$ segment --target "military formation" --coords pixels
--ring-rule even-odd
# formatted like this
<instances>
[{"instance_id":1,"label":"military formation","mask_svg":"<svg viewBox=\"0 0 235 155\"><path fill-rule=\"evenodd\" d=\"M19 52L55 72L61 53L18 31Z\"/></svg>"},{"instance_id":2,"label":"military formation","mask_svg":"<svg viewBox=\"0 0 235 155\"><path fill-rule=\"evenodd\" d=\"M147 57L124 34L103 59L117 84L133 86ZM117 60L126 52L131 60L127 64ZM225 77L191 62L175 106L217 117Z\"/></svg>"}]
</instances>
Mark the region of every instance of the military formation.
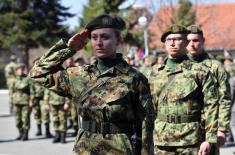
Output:
<instances>
[{"instance_id":1,"label":"military formation","mask_svg":"<svg viewBox=\"0 0 235 155\"><path fill-rule=\"evenodd\" d=\"M14 114L19 135L16 140L28 140L28 134L30 127L30 115L32 110L37 127L37 136L42 135L42 123L45 127L45 137L50 138L54 137L52 143L66 143L66 133L68 128L72 128L76 137L73 149L73 155L105 155L180 155L218 155L221 146L234 142L230 125L235 123L235 117L230 113L235 99L235 65L231 57L222 57L218 60L204 50L205 40L203 30L196 25L185 27L177 24L173 24L167 28L161 36L161 41L165 46L166 55L151 56L145 56L141 67L135 66L134 57L129 57L125 60L121 53L116 53L118 47L122 42L121 32L125 29L125 23L123 19L115 15L102 14L96 17L87 24L84 30L77 33L68 40L61 39L47 52L36 60L27 77L24 64L14 62L16 57L11 57L11 62L5 69L10 98L10 109ZM95 53L95 57L90 64L85 64L81 58L75 59L71 58L87 44L89 38ZM50 126L51 118L52 122L55 135L51 135Z\"/></svg>"},{"instance_id":2,"label":"military formation","mask_svg":"<svg viewBox=\"0 0 235 155\"><path fill-rule=\"evenodd\" d=\"M37 136L42 136L43 132L42 128L44 127L45 138L53 138L53 143L61 142L62 143L66 143L66 131L72 125L67 124L67 118L69 115L69 111L73 111L72 116L74 122L71 128L74 128L74 132L71 136L75 137L77 135L78 127L77 119L78 117L76 109L74 111L74 106L68 98L63 97L53 92L38 84L33 82L27 75L26 67L24 63L18 63L15 55L10 56L10 62L5 68L5 76L7 80L7 86L9 90L9 103L10 111L15 117L16 126L20 134L15 139L24 141L28 140L28 133L31 125L30 120L30 115L32 114L34 119L35 119L37 130L35 134ZM50 123L53 122L54 136L51 134Z\"/></svg>"}]
</instances>

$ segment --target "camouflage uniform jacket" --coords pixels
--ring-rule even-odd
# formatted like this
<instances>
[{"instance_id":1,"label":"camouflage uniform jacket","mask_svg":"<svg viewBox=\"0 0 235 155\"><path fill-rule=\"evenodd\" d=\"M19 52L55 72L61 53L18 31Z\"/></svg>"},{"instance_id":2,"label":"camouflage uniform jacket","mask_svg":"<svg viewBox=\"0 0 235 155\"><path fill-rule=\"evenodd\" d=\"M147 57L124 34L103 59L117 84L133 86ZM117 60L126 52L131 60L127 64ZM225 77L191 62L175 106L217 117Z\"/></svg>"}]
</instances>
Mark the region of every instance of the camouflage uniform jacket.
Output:
<instances>
[{"instance_id":1,"label":"camouflage uniform jacket","mask_svg":"<svg viewBox=\"0 0 235 155\"><path fill-rule=\"evenodd\" d=\"M70 107L74 105L71 104L76 104L72 102L74 101L70 98L69 97L65 97L65 103L69 104ZM76 66L67 66L66 69L71 68Z\"/></svg>"},{"instance_id":2,"label":"camouflage uniform jacket","mask_svg":"<svg viewBox=\"0 0 235 155\"><path fill-rule=\"evenodd\" d=\"M138 70L146 76L150 74L152 67L150 66L142 66L139 68L140 69Z\"/></svg>"},{"instance_id":3,"label":"camouflage uniform jacket","mask_svg":"<svg viewBox=\"0 0 235 155\"><path fill-rule=\"evenodd\" d=\"M225 69L227 72L228 74L229 72L230 77L235 77L235 64L233 63L229 64L224 65Z\"/></svg>"},{"instance_id":4,"label":"camouflage uniform jacket","mask_svg":"<svg viewBox=\"0 0 235 155\"><path fill-rule=\"evenodd\" d=\"M159 66L158 64L154 66L151 73L149 77L151 91L153 99L153 103L155 107L155 113L157 116L155 121L154 138L154 145L161 146L184 146L197 144L204 140L212 143L216 143L216 134L218 125L217 121L218 109L218 93L214 83L214 81L208 69L202 66L192 63L188 58L177 65L175 70L171 70L169 67L164 64ZM173 119L180 118L180 119L194 117L195 121L174 122ZM200 119L205 120L205 134L202 134ZM160 115L166 116L172 119L171 121L160 119Z\"/></svg>"},{"instance_id":5,"label":"camouflage uniform jacket","mask_svg":"<svg viewBox=\"0 0 235 155\"><path fill-rule=\"evenodd\" d=\"M48 90L45 90L44 96L44 100L46 104L53 105L61 105L65 104L65 100L66 101L64 96L61 96L52 91Z\"/></svg>"},{"instance_id":6,"label":"camouflage uniform jacket","mask_svg":"<svg viewBox=\"0 0 235 155\"><path fill-rule=\"evenodd\" d=\"M10 63L6 65L4 69L5 73L5 79L6 77L8 87L9 87L11 83L11 81L12 83L15 78L15 71L16 63L14 62L10 62Z\"/></svg>"},{"instance_id":7,"label":"camouflage uniform jacket","mask_svg":"<svg viewBox=\"0 0 235 155\"><path fill-rule=\"evenodd\" d=\"M61 40L46 53L41 58L33 67L30 73L31 78L52 90L53 90L60 94L73 98L73 100L81 110L81 114L83 121L106 122L112 123L119 127L126 134L113 134L115 138L112 140L99 139L100 135L99 133L88 148L94 149L95 146L107 143L112 146L123 150L123 144L129 144L124 147L129 147L130 143L125 139L130 139L130 135L128 135L134 122L140 123L145 120L146 128L144 128L143 134L146 139L146 146L152 146L153 116L153 112L152 101L149 86L145 77L140 73L128 65L124 60L117 65L100 74L95 63L91 65L81 66L69 68L66 71L61 68L63 61L75 54L75 51L69 49L63 40ZM111 77L105 84L92 90L88 96L84 100L80 100L80 95L89 88L96 84L98 80L103 78L101 77ZM84 146L82 140L78 140L75 145L74 149ZM83 139L85 135L83 133L79 139ZM120 145L116 145L119 140ZM87 140L91 142L91 139Z\"/></svg>"},{"instance_id":8,"label":"camouflage uniform jacket","mask_svg":"<svg viewBox=\"0 0 235 155\"><path fill-rule=\"evenodd\" d=\"M40 100L42 100L44 96L44 94L45 88L41 86L37 83L32 82L31 89L31 95L30 93L31 98L30 96L31 100L32 100L36 98Z\"/></svg>"},{"instance_id":9,"label":"camouflage uniform jacket","mask_svg":"<svg viewBox=\"0 0 235 155\"><path fill-rule=\"evenodd\" d=\"M30 98L30 84L31 86L29 78L28 79L27 75L22 75L24 76L16 76L16 78L13 82L10 87L10 90L12 95L10 96L11 98L12 103L15 104L25 104L23 105L29 104Z\"/></svg>"},{"instance_id":10,"label":"camouflage uniform jacket","mask_svg":"<svg viewBox=\"0 0 235 155\"><path fill-rule=\"evenodd\" d=\"M229 76L226 71L223 65L218 61L212 58L206 52L196 58L191 56L192 55L189 56L191 60L192 60L195 62L201 63L207 67L211 72L213 77L215 77L216 83L219 90L219 115L218 126L219 124L218 130L224 132L225 132L229 131L230 127L229 124L230 126L231 104L231 97L229 81Z\"/></svg>"},{"instance_id":11,"label":"camouflage uniform jacket","mask_svg":"<svg viewBox=\"0 0 235 155\"><path fill-rule=\"evenodd\" d=\"M233 92L235 89L235 64L233 63L229 64L224 65L226 71L230 76L229 83L230 81L230 87L232 90ZM233 101L234 99L234 93L233 95Z\"/></svg>"}]
</instances>

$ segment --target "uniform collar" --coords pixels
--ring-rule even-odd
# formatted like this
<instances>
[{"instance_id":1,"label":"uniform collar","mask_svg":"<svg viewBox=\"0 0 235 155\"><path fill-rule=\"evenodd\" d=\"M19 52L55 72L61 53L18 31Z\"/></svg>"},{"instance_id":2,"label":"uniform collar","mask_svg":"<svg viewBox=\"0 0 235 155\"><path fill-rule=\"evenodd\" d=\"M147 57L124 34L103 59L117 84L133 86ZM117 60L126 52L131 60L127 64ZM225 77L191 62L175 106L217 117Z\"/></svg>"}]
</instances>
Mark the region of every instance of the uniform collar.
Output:
<instances>
[{"instance_id":1,"label":"uniform collar","mask_svg":"<svg viewBox=\"0 0 235 155\"><path fill-rule=\"evenodd\" d=\"M204 61L204 60L209 58L208 52L207 54L204 50L201 54L197 55L193 55L189 53L187 54L190 60L191 60L195 62L200 62Z\"/></svg>"},{"instance_id":2,"label":"uniform collar","mask_svg":"<svg viewBox=\"0 0 235 155\"><path fill-rule=\"evenodd\" d=\"M182 72L184 68L187 69L191 69L192 65L192 64L187 56L185 56L185 59L180 63L178 63L180 64L175 67L177 68L173 70L169 68L166 66L166 62L168 58L165 59L164 63L158 66L157 65L157 70L159 71L164 69L167 71L165 72L175 73Z\"/></svg>"},{"instance_id":3,"label":"uniform collar","mask_svg":"<svg viewBox=\"0 0 235 155\"><path fill-rule=\"evenodd\" d=\"M125 74L127 73L130 67L127 63L122 57L122 54L121 53L117 53L117 57L121 59L119 63L116 65L112 67L111 67L102 73L100 73L97 67L97 63L98 63L97 59L92 63L94 64L87 65L83 68L86 68L83 70L85 70L92 73L96 76L99 77L97 76L102 76L108 74L114 74L116 70L117 70L122 73Z\"/></svg>"}]
</instances>

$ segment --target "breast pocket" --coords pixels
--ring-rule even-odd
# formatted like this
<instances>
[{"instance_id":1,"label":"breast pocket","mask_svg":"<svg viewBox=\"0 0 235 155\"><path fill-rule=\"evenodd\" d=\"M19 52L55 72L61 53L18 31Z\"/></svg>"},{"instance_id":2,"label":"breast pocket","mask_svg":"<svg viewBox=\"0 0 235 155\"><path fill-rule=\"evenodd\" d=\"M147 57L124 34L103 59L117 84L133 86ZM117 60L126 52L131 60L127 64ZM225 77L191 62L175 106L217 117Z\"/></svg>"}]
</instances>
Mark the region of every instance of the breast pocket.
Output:
<instances>
[{"instance_id":1,"label":"breast pocket","mask_svg":"<svg viewBox=\"0 0 235 155\"><path fill-rule=\"evenodd\" d=\"M127 84L123 83L117 82L115 86L114 84L110 92L103 96L103 98L105 102L105 115L108 120L111 121L115 122L116 121L133 120L134 118L132 102L133 100L130 89L128 88Z\"/></svg>"},{"instance_id":2,"label":"breast pocket","mask_svg":"<svg viewBox=\"0 0 235 155\"><path fill-rule=\"evenodd\" d=\"M190 78L189 78L183 77L185 78L176 78L174 82L168 87L167 88L165 93L164 94L164 95L169 101L174 102L178 100L185 99L191 95L193 95L198 88L198 84L196 83L194 79Z\"/></svg>"}]
</instances>

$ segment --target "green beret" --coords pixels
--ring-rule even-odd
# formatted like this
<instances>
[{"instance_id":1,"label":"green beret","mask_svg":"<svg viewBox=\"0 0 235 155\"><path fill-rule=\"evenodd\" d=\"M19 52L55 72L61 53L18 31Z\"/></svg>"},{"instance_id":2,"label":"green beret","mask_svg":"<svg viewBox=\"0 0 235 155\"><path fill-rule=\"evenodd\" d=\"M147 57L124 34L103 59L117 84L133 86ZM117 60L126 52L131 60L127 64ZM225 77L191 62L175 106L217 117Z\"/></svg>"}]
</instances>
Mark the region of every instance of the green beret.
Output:
<instances>
[{"instance_id":1,"label":"green beret","mask_svg":"<svg viewBox=\"0 0 235 155\"><path fill-rule=\"evenodd\" d=\"M199 34L203 35L203 32L201 28L196 25L189 25L191 26L187 27L187 30L190 32L188 33Z\"/></svg>"},{"instance_id":2,"label":"green beret","mask_svg":"<svg viewBox=\"0 0 235 155\"><path fill-rule=\"evenodd\" d=\"M113 28L119 30L124 30L126 25L124 20L120 17L113 15L103 14L101 15L100 15L95 18L88 23L85 28L89 30L90 31L92 31L96 29L105 28Z\"/></svg>"},{"instance_id":3,"label":"green beret","mask_svg":"<svg viewBox=\"0 0 235 155\"><path fill-rule=\"evenodd\" d=\"M18 63L15 68L16 69L21 68L25 68L25 64L23 63Z\"/></svg>"},{"instance_id":4,"label":"green beret","mask_svg":"<svg viewBox=\"0 0 235 155\"><path fill-rule=\"evenodd\" d=\"M174 24L172 25L166 29L166 31L162 34L161 38L161 42L163 42L164 44L166 37L170 34L187 34L188 32L186 28L184 26L176 24Z\"/></svg>"}]
</instances>

